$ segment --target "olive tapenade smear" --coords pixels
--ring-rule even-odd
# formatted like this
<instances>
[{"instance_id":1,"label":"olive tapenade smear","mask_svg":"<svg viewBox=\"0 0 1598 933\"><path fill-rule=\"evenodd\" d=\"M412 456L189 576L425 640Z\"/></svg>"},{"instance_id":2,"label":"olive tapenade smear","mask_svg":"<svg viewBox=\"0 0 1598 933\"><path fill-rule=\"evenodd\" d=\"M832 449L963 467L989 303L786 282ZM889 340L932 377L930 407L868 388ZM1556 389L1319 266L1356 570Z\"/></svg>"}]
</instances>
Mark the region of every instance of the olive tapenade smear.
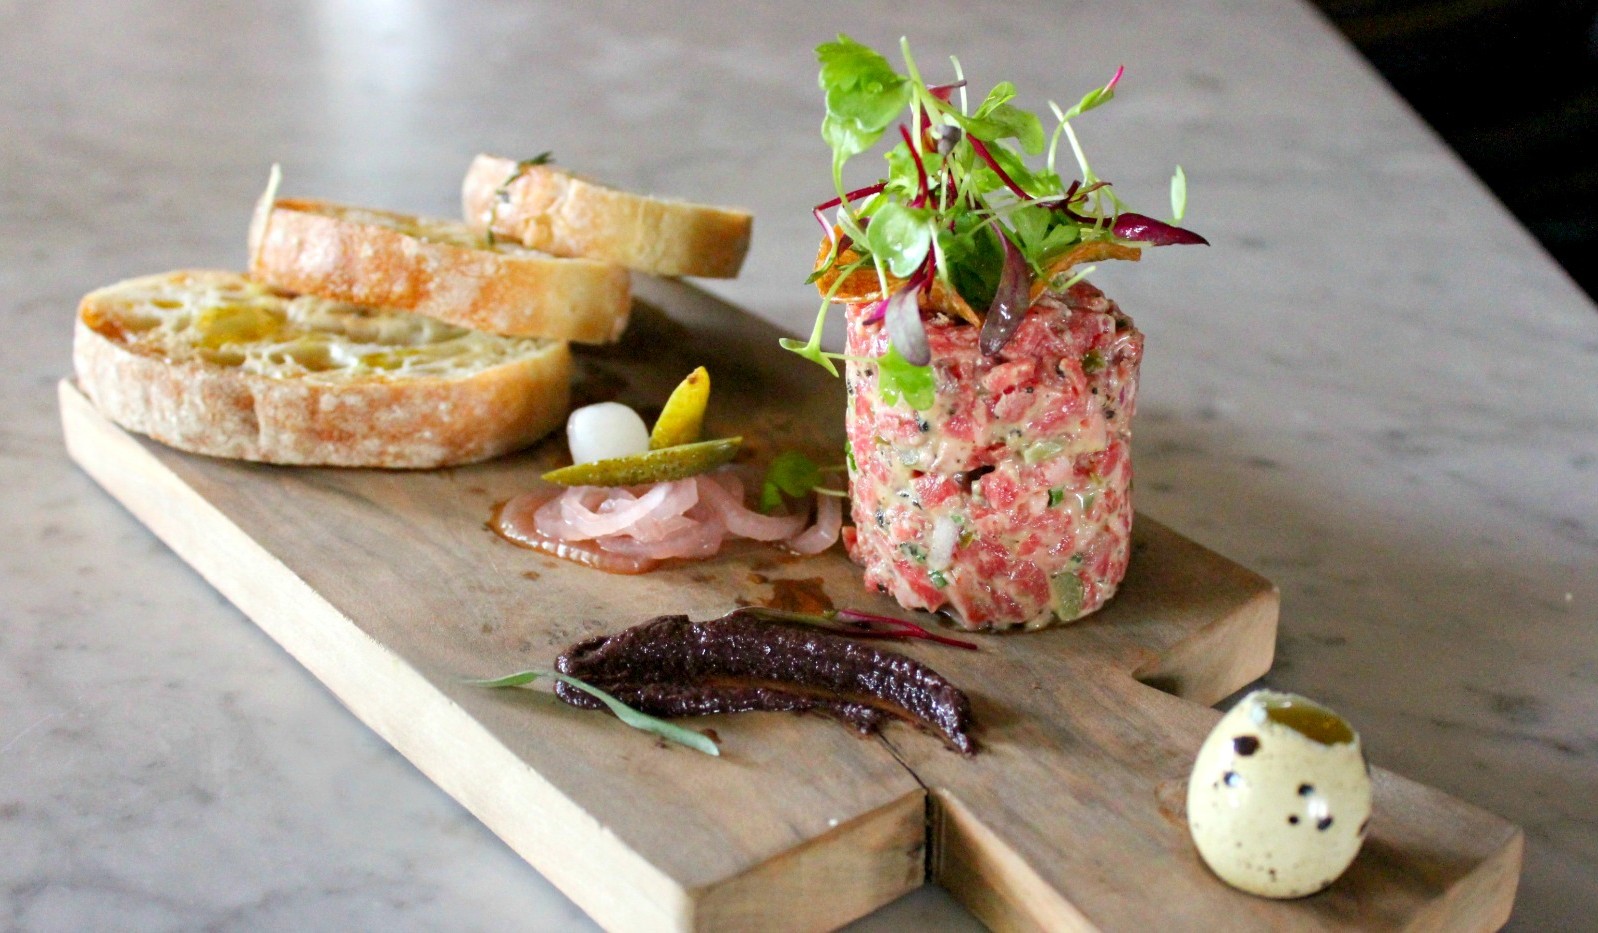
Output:
<instances>
[{"instance_id":1,"label":"olive tapenade smear","mask_svg":"<svg viewBox=\"0 0 1598 933\"><path fill-rule=\"evenodd\" d=\"M556 658L557 669L609 693L630 706L651 715L669 717L748 711L815 711L827 713L869 735L893 717L940 736L950 748L968 756L976 752L969 701L964 693L928 666L896 652L874 648L834 632L786 622L757 621L734 614L698 623L683 615L663 615L613 635L595 637L576 644ZM561 682L555 689L560 698L575 706L597 710L600 701Z\"/></svg>"}]
</instances>

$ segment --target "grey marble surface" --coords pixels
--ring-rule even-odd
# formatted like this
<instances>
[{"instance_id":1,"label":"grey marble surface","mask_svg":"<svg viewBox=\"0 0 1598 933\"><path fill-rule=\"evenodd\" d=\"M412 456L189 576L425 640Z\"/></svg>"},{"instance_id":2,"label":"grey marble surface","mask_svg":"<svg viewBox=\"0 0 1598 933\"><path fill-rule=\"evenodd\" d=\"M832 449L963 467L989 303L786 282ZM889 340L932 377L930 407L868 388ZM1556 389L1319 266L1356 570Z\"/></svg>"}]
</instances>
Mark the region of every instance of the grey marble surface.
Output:
<instances>
[{"instance_id":1,"label":"grey marble surface","mask_svg":"<svg viewBox=\"0 0 1598 933\"><path fill-rule=\"evenodd\" d=\"M803 282L816 231L806 209L828 193L811 47L841 29L881 47L907 32L928 67L955 52L977 84L1015 79L1028 106L1080 93L1126 63L1120 98L1080 124L1098 171L1151 213L1163 213L1168 172L1180 160L1192 181L1189 220L1214 248L1163 251L1096 276L1150 335L1137 440L1140 508L1275 579L1284 592L1279 660L1268 682L1324 699L1356 722L1375 761L1521 823L1530 843L1513 927L1532 930L1590 927L1598 903L1598 314L1517 225L1313 12L1290 0L863 4L339 2L103 4L9 0L0 4L0 288L4 308L0 461L0 929L574 929L588 921L494 837L348 714L325 690L66 460L52 387L68 370L72 310L83 291L122 277L184 266L240 266L246 217L272 160L284 163L288 192L431 213L453 212L459 176L473 152L556 152L562 161L635 188L751 207L760 219L744 277L712 290L794 330L808 326L815 304ZM976 924L940 892L926 890L867 918L861 929L967 930Z\"/></svg>"}]
</instances>

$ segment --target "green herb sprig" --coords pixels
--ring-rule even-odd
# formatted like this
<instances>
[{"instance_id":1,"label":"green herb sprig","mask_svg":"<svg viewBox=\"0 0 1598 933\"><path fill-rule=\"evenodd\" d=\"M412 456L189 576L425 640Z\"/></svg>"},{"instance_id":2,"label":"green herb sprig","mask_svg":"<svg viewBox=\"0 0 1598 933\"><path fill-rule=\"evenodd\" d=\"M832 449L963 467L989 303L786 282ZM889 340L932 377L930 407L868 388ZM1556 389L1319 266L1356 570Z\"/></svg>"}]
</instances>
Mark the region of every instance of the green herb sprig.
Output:
<instances>
[{"instance_id":1,"label":"green herb sprig","mask_svg":"<svg viewBox=\"0 0 1598 933\"><path fill-rule=\"evenodd\" d=\"M782 504L782 497L799 498L811 492L843 498L848 496L846 491L825 486L827 474L841 472L843 466L824 468L807 456L797 451L787 451L774 458L763 482L759 505L761 511L769 514Z\"/></svg>"},{"instance_id":2,"label":"green herb sprig","mask_svg":"<svg viewBox=\"0 0 1598 933\"><path fill-rule=\"evenodd\" d=\"M610 694L579 679L556 671L543 669L531 669L492 679L471 679L464 681L469 685L488 688L507 688L527 686L541 679L555 680L587 693L603 703L625 724L711 756L719 757L720 751L716 743L704 734L646 714L629 706Z\"/></svg>"},{"instance_id":3,"label":"green herb sprig","mask_svg":"<svg viewBox=\"0 0 1598 933\"><path fill-rule=\"evenodd\" d=\"M509 188L533 167L547 164L552 161L552 151L546 151L534 156L517 162L511 174L494 190L484 235L485 246L494 247L497 242L494 228L501 205L509 202L510 198Z\"/></svg>"}]
</instances>

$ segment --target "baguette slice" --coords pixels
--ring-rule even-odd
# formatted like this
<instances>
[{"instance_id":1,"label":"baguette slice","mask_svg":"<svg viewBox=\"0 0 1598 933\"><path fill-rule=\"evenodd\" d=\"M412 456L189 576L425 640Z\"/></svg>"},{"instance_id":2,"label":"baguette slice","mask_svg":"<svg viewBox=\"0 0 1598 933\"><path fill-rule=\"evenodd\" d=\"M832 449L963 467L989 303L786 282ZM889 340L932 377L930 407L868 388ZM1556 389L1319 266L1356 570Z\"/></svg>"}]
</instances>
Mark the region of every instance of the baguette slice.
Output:
<instances>
[{"instance_id":1,"label":"baguette slice","mask_svg":"<svg viewBox=\"0 0 1598 933\"><path fill-rule=\"evenodd\" d=\"M104 415L126 428L180 449L215 456L277 463L404 468L427 468L481 460L528 445L561 423L568 407L571 360L568 346L560 341L497 337L403 312L375 310L309 296L289 297L231 271L179 271L128 280L90 293L81 302L75 330L74 361L79 385Z\"/></svg>"},{"instance_id":2,"label":"baguette slice","mask_svg":"<svg viewBox=\"0 0 1598 933\"><path fill-rule=\"evenodd\" d=\"M249 229L250 275L280 289L367 306L405 310L469 328L499 334L598 343L614 342L624 329L630 312L630 281L627 271L611 263L551 256L504 240L490 244L463 224L313 200L273 199L269 188Z\"/></svg>"},{"instance_id":3,"label":"baguette slice","mask_svg":"<svg viewBox=\"0 0 1598 933\"><path fill-rule=\"evenodd\" d=\"M476 156L463 182L462 200L465 219L474 232L483 233L491 226L495 234L556 255L589 257L618 263L636 271L665 276L735 277L739 272L751 238L752 216L745 211L635 195L598 185L549 164L527 164L488 155Z\"/></svg>"}]
</instances>

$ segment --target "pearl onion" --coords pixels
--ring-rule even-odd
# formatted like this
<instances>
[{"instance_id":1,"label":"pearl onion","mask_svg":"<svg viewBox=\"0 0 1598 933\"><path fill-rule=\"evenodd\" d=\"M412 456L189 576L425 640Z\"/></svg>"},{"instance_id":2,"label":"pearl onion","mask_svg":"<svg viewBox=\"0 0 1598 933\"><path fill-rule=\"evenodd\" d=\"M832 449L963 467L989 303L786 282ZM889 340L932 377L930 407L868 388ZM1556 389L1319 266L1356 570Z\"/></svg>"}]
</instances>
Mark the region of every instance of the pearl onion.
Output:
<instances>
[{"instance_id":1,"label":"pearl onion","mask_svg":"<svg viewBox=\"0 0 1598 933\"><path fill-rule=\"evenodd\" d=\"M567 424L568 443L574 464L578 464L645 453L649 448L649 432L642 418L628 406L615 402L603 402L576 409L570 414Z\"/></svg>"}]
</instances>

